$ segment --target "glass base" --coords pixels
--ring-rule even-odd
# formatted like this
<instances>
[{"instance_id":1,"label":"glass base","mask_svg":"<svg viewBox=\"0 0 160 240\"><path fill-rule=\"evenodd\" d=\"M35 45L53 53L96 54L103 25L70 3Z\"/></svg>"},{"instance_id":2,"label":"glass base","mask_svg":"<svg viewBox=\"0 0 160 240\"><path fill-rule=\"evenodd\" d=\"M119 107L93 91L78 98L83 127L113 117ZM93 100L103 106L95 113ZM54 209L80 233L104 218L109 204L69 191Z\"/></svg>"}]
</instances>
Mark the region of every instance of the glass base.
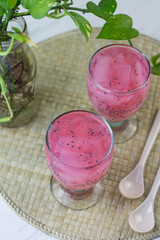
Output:
<instances>
[{"instance_id":1,"label":"glass base","mask_svg":"<svg viewBox=\"0 0 160 240\"><path fill-rule=\"evenodd\" d=\"M10 128L14 128L21 127L25 125L31 121L36 114L37 112L37 104L34 98L33 100L31 100L29 104L28 104L26 108L22 109L19 113L15 111L14 114L15 115L13 119L11 121L0 123L0 126L2 126ZM0 119L1 117L1 112L0 114Z\"/></svg>"},{"instance_id":2,"label":"glass base","mask_svg":"<svg viewBox=\"0 0 160 240\"><path fill-rule=\"evenodd\" d=\"M71 191L62 187L54 178L52 175L50 182L50 188L53 195L58 202L64 206L75 210L81 210L89 208L95 205L100 199L103 195L105 187L103 181L104 180L102 180L96 184L93 188L87 190L81 191Z\"/></svg>"},{"instance_id":3,"label":"glass base","mask_svg":"<svg viewBox=\"0 0 160 240\"><path fill-rule=\"evenodd\" d=\"M122 143L127 141L131 138L133 137L136 132L138 128L138 118L136 114L129 119L121 122L112 122L108 121L109 124L112 129L114 136L114 142L115 144Z\"/></svg>"}]
</instances>

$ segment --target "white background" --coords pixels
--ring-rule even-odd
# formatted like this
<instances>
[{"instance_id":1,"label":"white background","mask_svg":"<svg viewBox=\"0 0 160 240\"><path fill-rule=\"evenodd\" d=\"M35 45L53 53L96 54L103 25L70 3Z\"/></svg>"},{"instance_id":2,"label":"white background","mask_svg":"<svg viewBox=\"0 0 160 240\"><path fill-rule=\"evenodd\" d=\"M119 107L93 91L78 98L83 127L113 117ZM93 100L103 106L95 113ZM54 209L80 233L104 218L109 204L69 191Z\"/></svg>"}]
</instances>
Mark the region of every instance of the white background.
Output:
<instances>
[{"instance_id":1,"label":"white background","mask_svg":"<svg viewBox=\"0 0 160 240\"><path fill-rule=\"evenodd\" d=\"M116 13L123 13L128 15L132 17L133 21L133 27L137 28L141 33L145 34L154 38L160 40L160 0L122 0L118 1L118 5ZM43 240L56 239L56 238L48 236L43 233L30 225L24 221L19 217L8 207L4 201L0 197L0 240ZM71 30L76 28L74 24L68 17L58 20L47 19L45 18L41 20L35 20L27 16L26 20L28 24L29 32L31 39L36 43L37 43L55 35ZM102 27L104 21L99 19L98 18L88 14L86 16L93 26L98 27ZM75 0L75 5L80 7L85 8L86 0ZM96 0L95 3L100 2Z\"/></svg>"}]
</instances>

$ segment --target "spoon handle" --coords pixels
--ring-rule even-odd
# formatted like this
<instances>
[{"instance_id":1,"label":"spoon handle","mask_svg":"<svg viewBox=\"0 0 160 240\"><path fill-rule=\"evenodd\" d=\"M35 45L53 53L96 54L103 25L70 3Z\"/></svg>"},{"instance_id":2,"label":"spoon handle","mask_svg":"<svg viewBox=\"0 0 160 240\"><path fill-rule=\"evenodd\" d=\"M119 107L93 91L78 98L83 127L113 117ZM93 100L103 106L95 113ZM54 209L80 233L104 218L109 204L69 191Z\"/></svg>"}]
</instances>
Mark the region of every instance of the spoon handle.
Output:
<instances>
[{"instance_id":1,"label":"spoon handle","mask_svg":"<svg viewBox=\"0 0 160 240\"><path fill-rule=\"evenodd\" d=\"M155 197L157 192L160 185L160 166L158 170L154 181L152 187L148 196L149 199L150 197L154 200Z\"/></svg>"},{"instance_id":2,"label":"spoon handle","mask_svg":"<svg viewBox=\"0 0 160 240\"><path fill-rule=\"evenodd\" d=\"M160 108L157 113L153 124L147 140L141 156L140 161L139 160L140 165L144 166L150 152L156 138L159 132L160 128Z\"/></svg>"}]
</instances>

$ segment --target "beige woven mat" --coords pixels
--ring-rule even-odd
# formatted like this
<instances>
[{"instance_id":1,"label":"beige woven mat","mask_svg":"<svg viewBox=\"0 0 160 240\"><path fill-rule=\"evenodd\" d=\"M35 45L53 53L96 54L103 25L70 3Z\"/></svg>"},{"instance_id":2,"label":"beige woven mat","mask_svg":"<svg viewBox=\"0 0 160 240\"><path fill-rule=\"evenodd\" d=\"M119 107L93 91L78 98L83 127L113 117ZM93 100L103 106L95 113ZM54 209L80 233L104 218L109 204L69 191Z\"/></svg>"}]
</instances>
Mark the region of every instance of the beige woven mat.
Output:
<instances>
[{"instance_id":1,"label":"beige woven mat","mask_svg":"<svg viewBox=\"0 0 160 240\"><path fill-rule=\"evenodd\" d=\"M51 175L45 160L44 148L45 134L49 124L56 116L66 111L76 109L82 109L93 110L87 94L86 87L86 71L89 59L96 49L113 42L105 40L99 40L95 38L98 32L96 28L93 32L92 37L87 44L79 31L74 31L46 41L40 44L38 48L34 50L37 58L38 66L38 83L37 87L38 113L32 122L21 128L7 129L0 126L0 191L1 195L14 210L22 217L30 223L45 232L64 239L84 239L107 240L130 239L149 239L160 234L160 191L157 195L155 203L155 211L156 225L153 231L147 234L138 234L131 230L128 223L128 214L141 203L148 194L160 162L160 134L157 139L147 162L145 169L145 192L144 196L137 200L129 200L120 195L118 188L119 181L133 168L140 157L148 134L157 109L160 105L160 78L153 76L150 91L147 100L139 112L139 127L138 131L134 137L126 143L115 146L114 157L111 167L105 177L106 190L104 196L97 205L87 210L79 211L74 211L61 206L52 196L49 187L49 183ZM136 47L142 50L149 58L160 50L160 43L145 36L141 36L133 42Z\"/></svg>"}]
</instances>

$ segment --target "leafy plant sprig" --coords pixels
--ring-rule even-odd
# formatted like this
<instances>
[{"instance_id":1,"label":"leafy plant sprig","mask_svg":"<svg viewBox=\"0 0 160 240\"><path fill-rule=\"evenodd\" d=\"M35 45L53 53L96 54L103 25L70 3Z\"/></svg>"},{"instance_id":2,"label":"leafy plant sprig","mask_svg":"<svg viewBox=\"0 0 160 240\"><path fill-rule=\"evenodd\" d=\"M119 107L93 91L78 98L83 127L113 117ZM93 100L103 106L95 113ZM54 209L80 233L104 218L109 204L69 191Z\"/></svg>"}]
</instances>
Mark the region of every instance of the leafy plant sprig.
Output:
<instances>
[{"instance_id":1,"label":"leafy plant sprig","mask_svg":"<svg viewBox=\"0 0 160 240\"><path fill-rule=\"evenodd\" d=\"M67 15L71 18L82 33L87 41L89 40L92 31L92 27L88 20L78 12L85 14L90 13L104 20L105 23L97 37L98 38L120 40L128 40L129 44L132 45L131 39L136 38L139 34L138 30L132 27L133 23L132 18L125 14L115 14L117 6L116 0L100 0L98 5L91 1L86 4L85 8L79 8L74 6L73 0L0 0L0 56L4 56L8 54L11 50L13 46L14 40L22 42L26 42L34 44L26 35L16 28L12 28L12 32L7 30L9 22L16 18L26 16L31 16L36 19L40 19L46 17L50 18L57 19L64 17ZM10 113L10 119L14 116L8 100L6 97L7 88L5 86L5 82L0 75L0 83L1 95L4 97ZM1 44L6 38L10 40L9 48L5 51L1 51ZM160 68L160 63L157 63L157 59L152 61L154 66L153 74L157 73L156 69ZM20 11L21 5L24 9L24 11ZM0 119L0 122L5 120ZM5 121L8 121L7 117Z\"/></svg>"},{"instance_id":2,"label":"leafy plant sprig","mask_svg":"<svg viewBox=\"0 0 160 240\"><path fill-rule=\"evenodd\" d=\"M83 34L87 42L91 34L92 29L91 25L88 20L78 13L76 12L89 13L93 14L102 19L106 22L105 23L98 37L99 38L123 40L130 39L137 37L139 33L136 29L132 28L132 19L128 16L124 14L119 14L113 15L117 7L117 3L116 0L101 0L98 5L91 1L86 4L86 8L78 8L73 6L73 0L12 0L0 0L0 39L6 35L8 35L7 30L8 23L13 19L18 17L25 16L29 15L36 19L40 19L44 17L47 17L56 19L61 18L67 15L72 19ZM25 9L23 12L19 12L20 6L21 6ZM19 40L20 32L15 38L15 39Z\"/></svg>"}]
</instances>

